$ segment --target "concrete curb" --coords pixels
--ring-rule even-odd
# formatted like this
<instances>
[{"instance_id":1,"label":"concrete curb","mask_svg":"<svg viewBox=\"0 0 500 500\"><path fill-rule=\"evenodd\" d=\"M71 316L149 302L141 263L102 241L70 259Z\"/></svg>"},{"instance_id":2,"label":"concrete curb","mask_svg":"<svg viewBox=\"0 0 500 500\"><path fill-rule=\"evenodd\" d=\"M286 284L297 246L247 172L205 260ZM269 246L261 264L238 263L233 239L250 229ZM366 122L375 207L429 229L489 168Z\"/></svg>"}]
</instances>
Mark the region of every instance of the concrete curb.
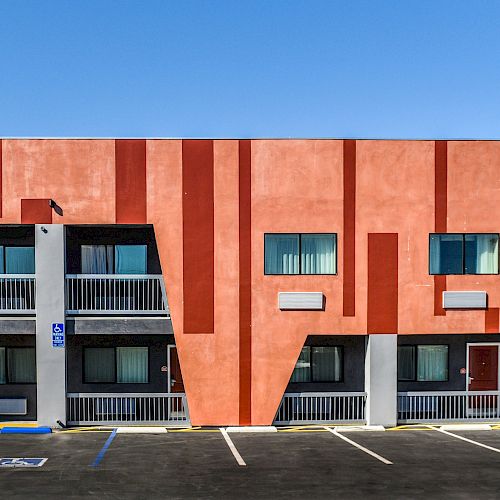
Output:
<instances>
[{"instance_id":1,"label":"concrete curb","mask_svg":"<svg viewBox=\"0 0 500 500\"><path fill-rule=\"evenodd\" d=\"M244 433L242 432L249 433L258 433L277 432L276 426L242 426L240 427L227 427L226 430L229 433L239 433L237 432Z\"/></svg>"}]
</instances>

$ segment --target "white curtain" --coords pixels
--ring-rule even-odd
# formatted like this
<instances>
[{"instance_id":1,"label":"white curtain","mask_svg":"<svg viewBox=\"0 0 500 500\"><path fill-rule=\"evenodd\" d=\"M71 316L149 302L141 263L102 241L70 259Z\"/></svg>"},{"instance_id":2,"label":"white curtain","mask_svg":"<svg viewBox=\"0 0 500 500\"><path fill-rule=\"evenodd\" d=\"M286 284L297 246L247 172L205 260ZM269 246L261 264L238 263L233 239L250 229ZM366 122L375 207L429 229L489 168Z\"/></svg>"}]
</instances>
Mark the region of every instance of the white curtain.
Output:
<instances>
[{"instance_id":1,"label":"white curtain","mask_svg":"<svg viewBox=\"0 0 500 500\"><path fill-rule=\"evenodd\" d=\"M415 380L415 346L398 346L398 380L405 381L411 380Z\"/></svg>"},{"instance_id":2,"label":"white curtain","mask_svg":"<svg viewBox=\"0 0 500 500\"><path fill-rule=\"evenodd\" d=\"M115 383L115 349L111 347L112 348L85 348L84 353L84 383Z\"/></svg>"},{"instance_id":3,"label":"white curtain","mask_svg":"<svg viewBox=\"0 0 500 500\"><path fill-rule=\"evenodd\" d=\"M335 239L335 235L331 234L303 234L301 237L301 274L335 274L336 271L335 266L336 258L335 254L336 248Z\"/></svg>"},{"instance_id":4,"label":"white curtain","mask_svg":"<svg viewBox=\"0 0 500 500\"><path fill-rule=\"evenodd\" d=\"M417 348L417 381L446 381L448 378L448 346L444 345L419 345Z\"/></svg>"},{"instance_id":5,"label":"white curtain","mask_svg":"<svg viewBox=\"0 0 500 500\"><path fill-rule=\"evenodd\" d=\"M34 247L5 247L5 269L7 274L35 274L35 258Z\"/></svg>"},{"instance_id":6,"label":"white curtain","mask_svg":"<svg viewBox=\"0 0 500 500\"><path fill-rule=\"evenodd\" d=\"M5 384L6 382L6 374L5 355L5 349L4 347L0 347L0 384Z\"/></svg>"},{"instance_id":7,"label":"white curtain","mask_svg":"<svg viewBox=\"0 0 500 500\"><path fill-rule=\"evenodd\" d=\"M476 274L498 274L498 236L494 234L479 234L474 235L477 244L476 251Z\"/></svg>"},{"instance_id":8,"label":"white curtain","mask_svg":"<svg viewBox=\"0 0 500 500\"><path fill-rule=\"evenodd\" d=\"M30 348L8 348L7 353L8 379L10 383L36 383L35 348L28 347Z\"/></svg>"},{"instance_id":9,"label":"white curtain","mask_svg":"<svg viewBox=\"0 0 500 500\"><path fill-rule=\"evenodd\" d=\"M315 382L338 382L342 380L342 351L340 347L312 347L312 380Z\"/></svg>"},{"instance_id":10,"label":"white curtain","mask_svg":"<svg viewBox=\"0 0 500 500\"><path fill-rule=\"evenodd\" d=\"M292 374L290 382L296 383L297 382L311 382L310 369L310 347L307 346L302 348L299 358L296 364Z\"/></svg>"},{"instance_id":11,"label":"white curtain","mask_svg":"<svg viewBox=\"0 0 500 500\"><path fill-rule=\"evenodd\" d=\"M148 347L117 347L117 383L148 383Z\"/></svg>"},{"instance_id":12,"label":"white curtain","mask_svg":"<svg viewBox=\"0 0 500 500\"><path fill-rule=\"evenodd\" d=\"M297 234L293 235L287 234L267 234L265 237L265 274L298 274L299 270L299 237Z\"/></svg>"},{"instance_id":13,"label":"white curtain","mask_svg":"<svg viewBox=\"0 0 500 500\"><path fill-rule=\"evenodd\" d=\"M115 258L116 274L146 274L147 264L147 245L115 245Z\"/></svg>"},{"instance_id":14,"label":"white curtain","mask_svg":"<svg viewBox=\"0 0 500 500\"><path fill-rule=\"evenodd\" d=\"M113 245L81 245L82 274L111 274L114 272L113 259Z\"/></svg>"}]
</instances>

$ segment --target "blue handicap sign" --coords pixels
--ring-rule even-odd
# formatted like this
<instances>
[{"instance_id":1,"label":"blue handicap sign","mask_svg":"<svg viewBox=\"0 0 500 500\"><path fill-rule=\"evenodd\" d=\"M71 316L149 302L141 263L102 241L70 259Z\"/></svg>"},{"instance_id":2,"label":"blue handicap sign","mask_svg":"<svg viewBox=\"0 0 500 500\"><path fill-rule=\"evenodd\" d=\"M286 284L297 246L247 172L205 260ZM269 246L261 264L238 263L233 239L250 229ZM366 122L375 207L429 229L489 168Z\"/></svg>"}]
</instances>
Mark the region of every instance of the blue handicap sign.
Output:
<instances>
[{"instance_id":1,"label":"blue handicap sign","mask_svg":"<svg viewBox=\"0 0 500 500\"><path fill-rule=\"evenodd\" d=\"M64 336L64 324L62 323L53 323L52 326L52 346L55 347L64 347L65 343Z\"/></svg>"},{"instance_id":2,"label":"blue handicap sign","mask_svg":"<svg viewBox=\"0 0 500 500\"><path fill-rule=\"evenodd\" d=\"M47 458L0 458L0 467L41 467L47 460Z\"/></svg>"}]
</instances>

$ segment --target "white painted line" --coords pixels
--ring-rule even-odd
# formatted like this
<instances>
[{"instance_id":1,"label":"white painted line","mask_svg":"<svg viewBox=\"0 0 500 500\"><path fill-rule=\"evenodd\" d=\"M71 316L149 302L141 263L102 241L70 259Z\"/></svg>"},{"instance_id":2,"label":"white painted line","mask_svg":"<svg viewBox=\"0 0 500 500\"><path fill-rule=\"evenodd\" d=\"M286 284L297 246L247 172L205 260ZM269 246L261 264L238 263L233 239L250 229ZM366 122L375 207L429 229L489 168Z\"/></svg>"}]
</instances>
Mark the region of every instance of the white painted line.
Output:
<instances>
[{"instance_id":1,"label":"white painted line","mask_svg":"<svg viewBox=\"0 0 500 500\"><path fill-rule=\"evenodd\" d=\"M362 446L336 431L336 428L332 429L325 426L324 428L333 434L338 437L373 457L387 465L392 465L393 463L385 458L370 450Z\"/></svg>"},{"instance_id":2,"label":"white painted line","mask_svg":"<svg viewBox=\"0 0 500 500\"><path fill-rule=\"evenodd\" d=\"M466 430L474 431L479 430L483 431L484 430L488 431L493 430L489 424L447 424L442 426L441 424L440 429L448 431L462 431L460 430L468 431Z\"/></svg>"},{"instance_id":3,"label":"white painted line","mask_svg":"<svg viewBox=\"0 0 500 500\"><path fill-rule=\"evenodd\" d=\"M237 462L239 466L246 466L246 464L233 443L227 432L225 428L219 428L220 431Z\"/></svg>"},{"instance_id":4,"label":"white painted line","mask_svg":"<svg viewBox=\"0 0 500 500\"><path fill-rule=\"evenodd\" d=\"M447 431L440 428L435 427L431 426L426 426L437 431L456 438L469 443L488 449L495 452L500 453L500 449L489 446L484 444L456 434Z\"/></svg>"},{"instance_id":5,"label":"white painted line","mask_svg":"<svg viewBox=\"0 0 500 500\"><path fill-rule=\"evenodd\" d=\"M339 426L334 428L338 432L357 432L361 431L366 432L385 432L385 427L381 425L367 425L363 426Z\"/></svg>"},{"instance_id":6,"label":"white painted line","mask_svg":"<svg viewBox=\"0 0 500 500\"><path fill-rule=\"evenodd\" d=\"M273 432L277 432L276 426L234 426L232 427L227 427L226 430L229 433L239 433L237 432L244 433L242 432L249 433L254 433Z\"/></svg>"},{"instance_id":7,"label":"white painted line","mask_svg":"<svg viewBox=\"0 0 500 500\"><path fill-rule=\"evenodd\" d=\"M136 427L132 426L127 427L117 427L117 433L138 434L155 434L166 433L167 429L163 427L145 426L144 427L138 426Z\"/></svg>"}]
</instances>

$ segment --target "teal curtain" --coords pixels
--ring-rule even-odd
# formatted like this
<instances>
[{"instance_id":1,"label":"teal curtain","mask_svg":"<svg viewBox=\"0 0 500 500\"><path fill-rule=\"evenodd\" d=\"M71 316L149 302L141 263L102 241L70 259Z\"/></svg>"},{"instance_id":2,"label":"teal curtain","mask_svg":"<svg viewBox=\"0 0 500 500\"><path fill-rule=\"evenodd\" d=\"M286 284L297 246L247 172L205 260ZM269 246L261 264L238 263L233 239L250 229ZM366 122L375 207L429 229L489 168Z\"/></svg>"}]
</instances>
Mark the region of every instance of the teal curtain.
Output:
<instances>
[{"instance_id":1,"label":"teal curtain","mask_svg":"<svg viewBox=\"0 0 500 500\"><path fill-rule=\"evenodd\" d=\"M415 346L398 346L398 380L404 381L408 381L415 380Z\"/></svg>"},{"instance_id":2,"label":"teal curtain","mask_svg":"<svg viewBox=\"0 0 500 500\"><path fill-rule=\"evenodd\" d=\"M28 348L7 348L7 355L8 377L9 383L36 383L36 372L35 349L30 347Z\"/></svg>"},{"instance_id":3,"label":"teal curtain","mask_svg":"<svg viewBox=\"0 0 500 500\"><path fill-rule=\"evenodd\" d=\"M6 382L6 373L5 354L5 349L4 347L0 347L0 384L5 384Z\"/></svg>"},{"instance_id":4,"label":"teal curtain","mask_svg":"<svg viewBox=\"0 0 500 500\"><path fill-rule=\"evenodd\" d=\"M339 347L312 347L312 382L338 382L342 380L342 349Z\"/></svg>"},{"instance_id":5,"label":"teal curtain","mask_svg":"<svg viewBox=\"0 0 500 500\"><path fill-rule=\"evenodd\" d=\"M35 274L35 256L34 247L5 247L5 272L8 274Z\"/></svg>"},{"instance_id":6,"label":"teal curtain","mask_svg":"<svg viewBox=\"0 0 500 500\"><path fill-rule=\"evenodd\" d=\"M117 383L148 383L148 347L117 347Z\"/></svg>"},{"instance_id":7,"label":"teal curtain","mask_svg":"<svg viewBox=\"0 0 500 500\"><path fill-rule=\"evenodd\" d=\"M444 345L419 345L417 348L417 381L444 381L448 380L448 346Z\"/></svg>"},{"instance_id":8,"label":"teal curtain","mask_svg":"<svg viewBox=\"0 0 500 500\"><path fill-rule=\"evenodd\" d=\"M299 358L296 364L292 374L290 382L294 383L299 382L311 382L310 362L310 358L311 354L310 347L307 346L302 348Z\"/></svg>"},{"instance_id":9,"label":"teal curtain","mask_svg":"<svg viewBox=\"0 0 500 500\"><path fill-rule=\"evenodd\" d=\"M115 272L118 274L147 274L147 245L115 245Z\"/></svg>"},{"instance_id":10,"label":"teal curtain","mask_svg":"<svg viewBox=\"0 0 500 500\"><path fill-rule=\"evenodd\" d=\"M336 239L334 234L301 234L301 274L336 274Z\"/></svg>"},{"instance_id":11,"label":"teal curtain","mask_svg":"<svg viewBox=\"0 0 500 500\"><path fill-rule=\"evenodd\" d=\"M85 348L84 355L84 383L115 383L115 348Z\"/></svg>"},{"instance_id":12,"label":"teal curtain","mask_svg":"<svg viewBox=\"0 0 500 500\"><path fill-rule=\"evenodd\" d=\"M265 274L299 274L299 234L265 234Z\"/></svg>"}]
</instances>

